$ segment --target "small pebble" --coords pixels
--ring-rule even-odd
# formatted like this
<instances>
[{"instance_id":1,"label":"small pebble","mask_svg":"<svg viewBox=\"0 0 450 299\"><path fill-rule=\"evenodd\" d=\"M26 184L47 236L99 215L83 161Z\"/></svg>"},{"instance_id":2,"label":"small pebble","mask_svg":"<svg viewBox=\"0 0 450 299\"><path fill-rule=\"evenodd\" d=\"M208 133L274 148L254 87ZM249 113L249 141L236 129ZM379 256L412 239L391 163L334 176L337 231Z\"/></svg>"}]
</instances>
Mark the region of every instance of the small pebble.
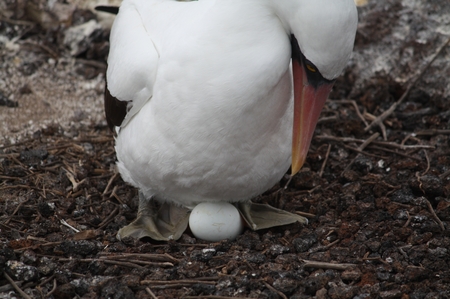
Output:
<instances>
[{"instance_id":1,"label":"small pebble","mask_svg":"<svg viewBox=\"0 0 450 299\"><path fill-rule=\"evenodd\" d=\"M28 265L22 262L14 260L11 260L6 262L7 272L11 275L14 280L22 280L26 282L30 281L34 281L38 279L39 275L39 272L36 267Z\"/></svg>"}]
</instances>

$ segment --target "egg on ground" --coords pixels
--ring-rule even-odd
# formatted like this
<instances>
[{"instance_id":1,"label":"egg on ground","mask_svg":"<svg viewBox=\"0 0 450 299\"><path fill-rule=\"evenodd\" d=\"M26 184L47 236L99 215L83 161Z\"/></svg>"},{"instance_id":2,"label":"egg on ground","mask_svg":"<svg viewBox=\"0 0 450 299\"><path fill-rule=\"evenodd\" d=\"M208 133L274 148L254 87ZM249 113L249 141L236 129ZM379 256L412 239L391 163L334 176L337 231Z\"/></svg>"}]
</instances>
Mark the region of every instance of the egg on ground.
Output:
<instances>
[{"instance_id":1,"label":"egg on ground","mask_svg":"<svg viewBox=\"0 0 450 299\"><path fill-rule=\"evenodd\" d=\"M189 218L189 224L191 231L196 238L213 242L220 241L226 239L234 240L243 230L243 221L239 212L235 206L226 202L219 202L215 203L209 202L205 202L197 205L192 211Z\"/></svg>"}]
</instances>

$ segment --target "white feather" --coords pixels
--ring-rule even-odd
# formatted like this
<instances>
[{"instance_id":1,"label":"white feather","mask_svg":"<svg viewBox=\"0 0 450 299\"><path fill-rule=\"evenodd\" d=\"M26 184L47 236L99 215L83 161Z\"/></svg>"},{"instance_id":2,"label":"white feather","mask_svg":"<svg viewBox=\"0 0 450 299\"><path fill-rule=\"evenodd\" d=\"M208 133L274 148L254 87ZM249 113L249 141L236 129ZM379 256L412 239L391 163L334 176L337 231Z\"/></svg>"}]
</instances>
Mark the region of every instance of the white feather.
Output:
<instances>
[{"instance_id":1,"label":"white feather","mask_svg":"<svg viewBox=\"0 0 450 299\"><path fill-rule=\"evenodd\" d=\"M187 206L206 201L243 201L258 195L273 186L284 174L290 166L293 107L290 62L291 48L287 26L300 25L293 21L285 22L283 12L272 4L278 0L205 0L186 2L167 0L124 0L111 33L111 48L107 77L111 94L121 100L130 101L130 110L116 140L118 167L124 180L141 189L145 195ZM338 64L325 74L342 71L343 65ZM279 0L301 4L307 0ZM301 34L301 28L292 28L296 34Z\"/></svg>"}]
</instances>

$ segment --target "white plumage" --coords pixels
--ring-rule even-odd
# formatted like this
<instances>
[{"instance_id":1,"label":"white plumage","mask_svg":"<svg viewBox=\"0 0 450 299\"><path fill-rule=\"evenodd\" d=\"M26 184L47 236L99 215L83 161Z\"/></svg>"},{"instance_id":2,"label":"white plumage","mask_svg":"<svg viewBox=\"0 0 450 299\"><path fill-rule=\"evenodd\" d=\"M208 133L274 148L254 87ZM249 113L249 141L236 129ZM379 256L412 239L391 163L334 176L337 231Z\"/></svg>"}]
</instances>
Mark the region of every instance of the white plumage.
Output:
<instances>
[{"instance_id":1,"label":"white plumage","mask_svg":"<svg viewBox=\"0 0 450 299\"><path fill-rule=\"evenodd\" d=\"M345 66L352 50L357 19L354 0L204 0L185 2L170 0L124 0L111 30L111 47L108 62L107 87L111 95L120 101L127 101L127 114L121 124L116 141L118 168L124 180L140 189L145 198L192 208L200 202L247 201L270 188L285 174L291 163L294 105L292 72L290 62L293 55L291 35L295 36L304 59L314 67L325 81L335 79Z\"/></svg>"}]
</instances>

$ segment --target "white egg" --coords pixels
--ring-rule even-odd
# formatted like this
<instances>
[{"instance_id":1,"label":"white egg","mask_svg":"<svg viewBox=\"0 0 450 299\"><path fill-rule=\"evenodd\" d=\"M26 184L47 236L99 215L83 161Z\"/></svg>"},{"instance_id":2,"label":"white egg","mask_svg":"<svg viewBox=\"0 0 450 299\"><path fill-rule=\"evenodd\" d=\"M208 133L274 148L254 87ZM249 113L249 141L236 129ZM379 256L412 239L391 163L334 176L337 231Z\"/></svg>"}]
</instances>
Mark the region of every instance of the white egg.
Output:
<instances>
[{"instance_id":1,"label":"white egg","mask_svg":"<svg viewBox=\"0 0 450 299\"><path fill-rule=\"evenodd\" d=\"M210 241L214 242L226 239L234 240L243 230L243 221L237 208L232 204L225 202L215 203L205 202L197 205L190 214L189 223L190 228L195 237L206 241Z\"/></svg>"}]
</instances>

